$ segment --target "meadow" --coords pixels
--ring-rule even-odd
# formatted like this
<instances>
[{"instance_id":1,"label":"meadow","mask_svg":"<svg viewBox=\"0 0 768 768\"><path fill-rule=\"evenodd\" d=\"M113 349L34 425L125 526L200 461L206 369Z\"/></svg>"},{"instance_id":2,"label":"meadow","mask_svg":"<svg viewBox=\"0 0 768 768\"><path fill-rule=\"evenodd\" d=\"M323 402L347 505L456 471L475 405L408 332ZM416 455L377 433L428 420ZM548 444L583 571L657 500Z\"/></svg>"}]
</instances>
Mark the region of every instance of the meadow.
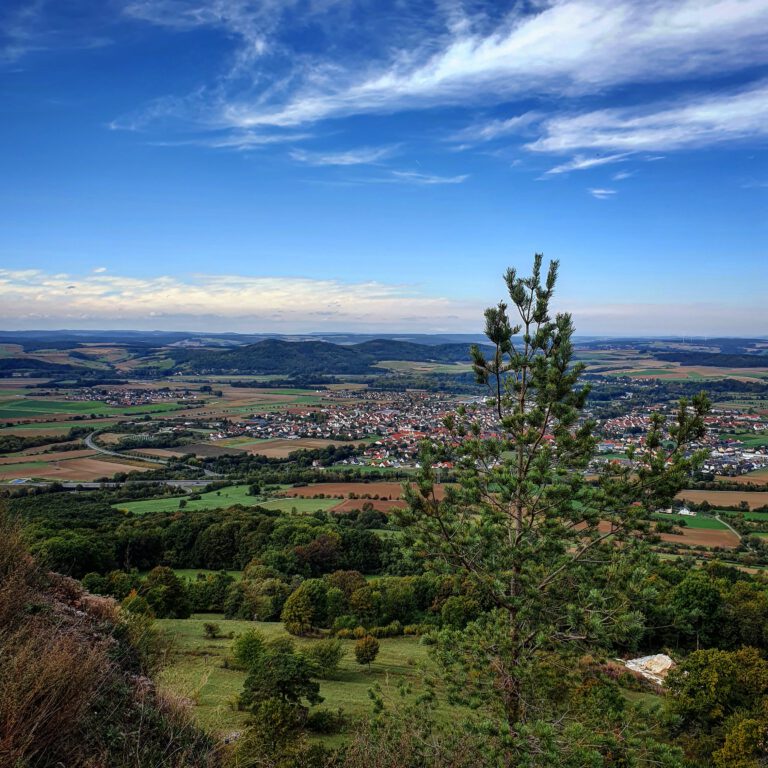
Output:
<instances>
[{"instance_id":1,"label":"meadow","mask_svg":"<svg viewBox=\"0 0 768 768\"><path fill-rule=\"evenodd\" d=\"M115 507L139 515L157 512L170 512L178 510L180 501L187 500L184 509L195 511L231 507L235 505L252 506L259 506L267 509L290 512L294 509L299 513L311 513L318 510L326 510L337 504L338 500L333 498L323 499L294 498L280 497L267 499L263 496L254 496L249 494L249 485L236 485L200 494L201 499L190 499L186 496L176 496L121 503Z\"/></svg>"},{"instance_id":2,"label":"meadow","mask_svg":"<svg viewBox=\"0 0 768 768\"><path fill-rule=\"evenodd\" d=\"M231 633L235 635L257 628L269 639L286 636L282 623L226 620L217 614L197 614L186 620L158 620L157 624L173 642L167 665L160 676L160 685L194 703L194 715L203 728L213 733L225 733L240 729L247 720L247 714L236 710L236 702L246 676L245 672L223 667L230 652L233 640L225 636ZM406 682L413 688L412 698L422 689L424 674L421 666L428 663L427 648L414 637L380 639L380 652L370 670L356 663L353 652L354 640L344 641L347 653L333 679L320 681L320 692L325 701L318 707L333 710L341 708L352 718L361 718L371 713L371 702L368 692L376 682L394 697L396 680ZM204 636L203 625L206 621L218 623L223 637L212 640ZM316 641L310 639L294 638L298 650L307 647Z\"/></svg>"}]
</instances>

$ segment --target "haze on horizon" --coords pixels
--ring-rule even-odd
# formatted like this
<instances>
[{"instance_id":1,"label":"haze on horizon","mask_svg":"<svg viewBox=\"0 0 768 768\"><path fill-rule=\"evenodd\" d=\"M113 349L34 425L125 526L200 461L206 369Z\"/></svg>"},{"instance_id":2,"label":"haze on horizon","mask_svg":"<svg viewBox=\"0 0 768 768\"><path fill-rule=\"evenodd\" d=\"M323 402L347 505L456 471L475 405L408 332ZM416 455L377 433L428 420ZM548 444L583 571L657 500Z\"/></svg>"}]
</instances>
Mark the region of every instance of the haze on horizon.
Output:
<instances>
[{"instance_id":1,"label":"haze on horizon","mask_svg":"<svg viewBox=\"0 0 768 768\"><path fill-rule=\"evenodd\" d=\"M11 0L0 12L0 74L4 95L0 158L0 329L67 328L305 333L310 332L478 332L484 306L500 299L499 276L509 264L526 268L535 250L562 261L559 306L573 312L579 335L763 336L768 328L768 214L768 0L549 0L539 3L444 0L411 3L362 0L119 0L109 3Z\"/></svg>"}]
</instances>

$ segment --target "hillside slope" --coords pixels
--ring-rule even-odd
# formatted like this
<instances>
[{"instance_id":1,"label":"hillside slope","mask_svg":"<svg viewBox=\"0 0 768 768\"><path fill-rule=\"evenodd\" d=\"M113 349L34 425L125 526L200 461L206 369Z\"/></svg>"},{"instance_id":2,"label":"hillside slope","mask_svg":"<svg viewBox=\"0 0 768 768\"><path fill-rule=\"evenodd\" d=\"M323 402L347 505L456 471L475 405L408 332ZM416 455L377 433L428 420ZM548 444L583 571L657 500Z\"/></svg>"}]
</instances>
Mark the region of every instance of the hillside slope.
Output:
<instances>
[{"instance_id":1,"label":"hillside slope","mask_svg":"<svg viewBox=\"0 0 768 768\"><path fill-rule=\"evenodd\" d=\"M158 692L149 676L156 658L156 638L146 617L121 610L113 600L88 594L72 579L42 571L27 553L19 531L0 514L0 748L0 765L28 768L102 768L216 768L215 744L192 724L183 706Z\"/></svg>"}]
</instances>

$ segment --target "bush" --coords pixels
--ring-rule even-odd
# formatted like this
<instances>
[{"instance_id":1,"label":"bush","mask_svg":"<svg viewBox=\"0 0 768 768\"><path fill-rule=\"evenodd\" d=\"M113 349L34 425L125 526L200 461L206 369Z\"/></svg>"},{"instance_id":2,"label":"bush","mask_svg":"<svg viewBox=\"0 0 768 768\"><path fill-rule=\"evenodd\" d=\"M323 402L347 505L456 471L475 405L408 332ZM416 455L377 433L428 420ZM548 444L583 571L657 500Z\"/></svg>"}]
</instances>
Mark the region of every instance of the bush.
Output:
<instances>
[{"instance_id":1,"label":"bush","mask_svg":"<svg viewBox=\"0 0 768 768\"><path fill-rule=\"evenodd\" d=\"M303 654L312 662L316 669L319 677L324 678L329 678L337 671L341 661L346 653L341 640L336 639L324 639L313 643Z\"/></svg>"},{"instance_id":2,"label":"bush","mask_svg":"<svg viewBox=\"0 0 768 768\"><path fill-rule=\"evenodd\" d=\"M306 724L307 729L316 733L327 734L339 733L345 726L347 719L341 708L334 712L327 709L320 709L313 712L307 717Z\"/></svg>"},{"instance_id":3,"label":"bush","mask_svg":"<svg viewBox=\"0 0 768 768\"><path fill-rule=\"evenodd\" d=\"M204 636L209 639L216 639L220 635L221 629L219 624L211 622L206 622L203 624Z\"/></svg>"}]
</instances>

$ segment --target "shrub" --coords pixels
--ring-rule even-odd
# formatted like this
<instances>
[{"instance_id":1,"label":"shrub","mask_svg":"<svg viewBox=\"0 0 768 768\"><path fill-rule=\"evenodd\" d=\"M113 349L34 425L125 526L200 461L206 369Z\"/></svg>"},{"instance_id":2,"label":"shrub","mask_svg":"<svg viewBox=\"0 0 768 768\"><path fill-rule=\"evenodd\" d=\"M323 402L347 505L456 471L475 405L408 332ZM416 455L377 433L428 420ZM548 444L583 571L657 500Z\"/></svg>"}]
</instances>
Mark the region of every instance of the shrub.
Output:
<instances>
[{"instance_id":1,"label":"shrub","mask_svg":"<svg viewBox=\"0 0 768 768\"><path fill-rule=\"evenodd\" d=\"M249 670L253 668L261 661L265 648L265 640L263 634L257 630L250 630L236 637L232 647L232 655L234 660L237 665L244 669Z\"/></svg>"},{"instance_id":2,"label":"shrub","mask_svg":"<svg viewBox=\"0 0 768 768\"><path fill-rule=\"evenodd\" d=\"M221 629L219 624L212 622L205 622L203 625L204 636L209 639L215 639L220 635Z\"/></svg>"},{"instance_id":3,"label":"shrub","mask_svg":"<svg viewBox=\"0 0 768 768\"><path fill-rule=\"evenodd\" d=\"M347 719L341 708L335 711L325 709L320 709L313 712L307 717L306 724L307 729L316 733L329 734L339 733L345 726Z\"/></svg>"},{"instance_id":4,"label":"shrub","mask_svg":"<svg viewBox=\"0 0 768 768\"><path fill-rule=\"evenodd\" d=\"M332 676L338 669L339 665L345 654L345 650L341 641L337 639L324 639L313 643L303 654L314 664L317 671L318 676L322 678L327 678Z\"/></svg>"}]
</instances>

